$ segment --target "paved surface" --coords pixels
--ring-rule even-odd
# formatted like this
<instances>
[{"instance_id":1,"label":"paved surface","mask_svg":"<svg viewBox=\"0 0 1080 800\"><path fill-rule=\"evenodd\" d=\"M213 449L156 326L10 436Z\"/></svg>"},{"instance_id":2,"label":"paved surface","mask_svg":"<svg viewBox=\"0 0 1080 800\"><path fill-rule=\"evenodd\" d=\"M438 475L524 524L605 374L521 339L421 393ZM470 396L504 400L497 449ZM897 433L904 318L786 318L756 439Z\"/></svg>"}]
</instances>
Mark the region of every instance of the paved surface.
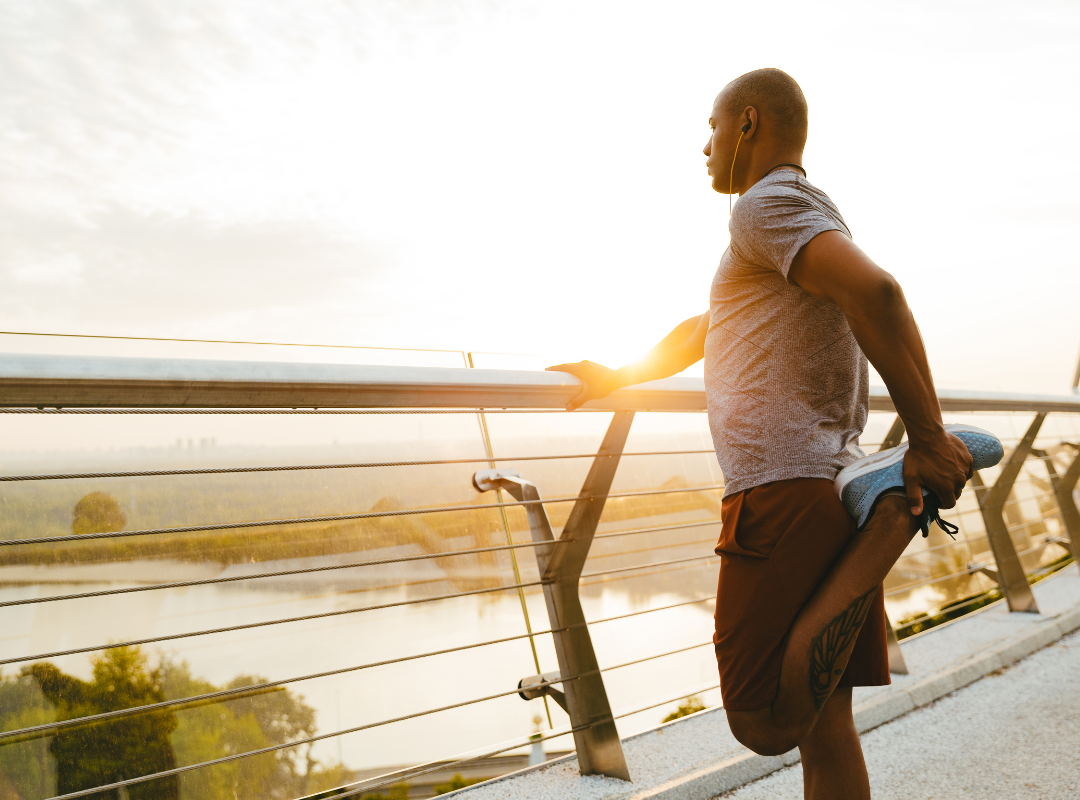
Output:
<instances>
[{"instance_id":1,"label":"paved surface","mask_svg":"<svg viewBox=\"0 0 1080 800\"><path fill-rule=\"evenodd\" d=\"M862 736L874 800L926 800L1029 798L1041 800L1080 799L1080 631L1062 639L1014 665ZM781 800L802 798L802 769L798 764L722 796L726 800Z\"/></svg>"},{"instance_id":2,"label":"paved surface","mask_svg":"<svg viewBox=\"0 0 1080 800\"><path fill-rule=\"evenodd\" d=\"M533 800L621 800L698 770L749 753L731 736L723 710L717 708L624 740L623 747L634 783L631 788L621 781L597 776L581 777L575 757L551 763L544 767L461 791L461 800L505 800L512 797ZM1047 618L1080 605L1080 573L1072 566L1032 587L1042 614L1010 614L1002 602L907 640L900 645L912 675L894 677L891 687L868 687L855 690L855 705L908 688L921 680L955 666L1039 624ZM996 732L956 727L940 741L911 751L912 763L935 763L934 771L946 771L964 763L976 764L969 742L978 735L1007 738L1013 722L1006 714ZM871 765L875 782L875 799L893 797L915 800L981 796L978 792L938 794L901 785L901 777L910 783L917 771L907 768ZM735 798L801 798L801 768L789 768L728 796ZM1075 734L1065 742L1066 757L1059 752L1048 759L1062 766L1055 768L1080 774L1080 735ZM1073 797L1080 800L1080 794L1043 795L1020 786L1023 793L989 795L985 797ZM1080 720L1080 690L1074 685L1072 699L1063 703ZM863 736L865 743L904 723L904 718ZM950 697L908 716L919 718L954 698ZM993 684L999 678L989 678L959 693L974 691L980 684ZM887 784L898 787L895 794L884 794ZM1080 677L1080 660L1073 664L1074 672ZM1024 661L1005 673L1022 668Z\"/></svg>"}]
</instances>

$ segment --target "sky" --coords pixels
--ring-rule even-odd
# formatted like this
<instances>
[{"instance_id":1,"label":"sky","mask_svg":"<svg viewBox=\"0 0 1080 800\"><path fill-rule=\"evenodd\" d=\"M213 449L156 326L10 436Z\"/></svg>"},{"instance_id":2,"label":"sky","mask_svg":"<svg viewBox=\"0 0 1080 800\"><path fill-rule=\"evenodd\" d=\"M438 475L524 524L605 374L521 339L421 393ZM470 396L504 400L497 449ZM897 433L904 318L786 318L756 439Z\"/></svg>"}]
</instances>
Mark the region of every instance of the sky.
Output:
<instances>
[{"instance_id":1,"label":"sky","mask_svg":"<svg viewBox=\"0 0 1080 800\"><path fill-rule=\"evenodd\" d=\"M901 281L922 330L939 387L1059 393L1067 391L1080 351L1077 160L1080 6L1065 2L772 3L459 0L57 0L0 2L0 329L12 331L252 340L529 353L618 364L643 353L681 320L707 310L709 282L727 242L727 198L711 191L702 153L712 99L728 80L754 68L779 67L796 77L809 100L810 132L804 162L811 180L838 203L860 247ZM175 347L0 336L0 351L100 352L176 355ZM315 358L364 362L364 352L322 351Z\"/></svg>"}]
</instances>

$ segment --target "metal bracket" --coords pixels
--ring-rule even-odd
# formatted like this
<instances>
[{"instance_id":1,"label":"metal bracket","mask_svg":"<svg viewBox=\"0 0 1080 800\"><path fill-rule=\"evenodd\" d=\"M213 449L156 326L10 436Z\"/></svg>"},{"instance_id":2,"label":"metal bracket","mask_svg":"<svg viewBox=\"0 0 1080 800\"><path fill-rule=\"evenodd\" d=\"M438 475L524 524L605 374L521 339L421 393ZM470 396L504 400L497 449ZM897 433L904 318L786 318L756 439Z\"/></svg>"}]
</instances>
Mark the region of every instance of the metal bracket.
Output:
<instances>
[{"instance_id":1,"label":"metal bracket","mask_svg":"<svg viewBox=\"0 0 1080 800\"><path fill-rule=\"evenodd\" d=\"M1070 551L1076 564L1080 568L1080 511L1077 507L1073 494L1080 476L1080 445L1064 442L1062 443L1079 451L1063 474L1059 475L1053 462L1044 450L1031 450L1042 458L1046 466L1059 508L1062 521L1068 535L1068 540L1057 539L1052 543L1060 543Z\"/></svg>"},{"instance_id":2,"label":"metal bracket","mask_svg":"<svg viewBox=\"0 0 1080 800\"><path fill-rule=\"evenodd\" d=\"M518 684L518 694L524 700L530 700L542 697L549 696L565 711L569 714L565 693L554 688L552 684L561 682L561 674L557 671L527 677L520 680Z\"/></svg>"},{"instance_id":3,"label":"metal bracket","mask_svg":"<svg viewBox=\"0 0 1080 800\"><path fill-rule=\"evenodd\" d=\"M966 568L971 574L981 574L1000 586L1001 580L999 573L991 569L987 566L978 562L969 562Z\"/></svg>"},{"instance_id":4,"label":"metal bracket","mask_svg":"<svg viewBox=\"0 0 1080 800\"><path fill-rule=\"evenodd\" d=\"M518 686L523 697L532 692L549 695L565 708L571 720L581 775L598 774L631 781L612 711L579 598L579 580L633 420L634 412L615 413L559 539L555 541L550 522L536 486L512 470L480 470L474 476L474 485L482 492L500 487L520 502L530 501L526 507L532 540L537 543L549 542L552 546L534 548L539 569L559 666L559 676L570 676L563 684L562 701L547 684L529 690L528 685L552 683L551 674L524 679Z\"/></svg>"},{"instance_id":5,"label":"metal bracket","mask_svg":"<svg viewBox=\"0 0 1080 800\"><path fill-rule=\"evenodd\" d=\"M978 490L985 487L977 471L973 478L987 535L997 566L998 584L1011 612L1039 613L1038 607L1005 522L1003 514L1004 506L1046 416L1045 411L1037 414L1022 438L1011 453L994 485L984 491Z\"/></svg>"}]
</instances>

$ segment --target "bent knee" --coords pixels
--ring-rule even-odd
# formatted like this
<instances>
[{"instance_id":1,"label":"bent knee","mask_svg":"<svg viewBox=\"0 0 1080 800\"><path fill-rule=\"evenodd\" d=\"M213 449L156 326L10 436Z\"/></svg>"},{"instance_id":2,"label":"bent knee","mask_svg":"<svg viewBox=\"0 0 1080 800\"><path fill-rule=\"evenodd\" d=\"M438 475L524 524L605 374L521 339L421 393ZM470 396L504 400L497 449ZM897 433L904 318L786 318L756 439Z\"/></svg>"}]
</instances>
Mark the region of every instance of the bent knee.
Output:
<instances>
[{"instance_id":1,"label":"bent knee","mask_svg":"<svg viewBox=\"0 0 1080 800\"><path fill-rule=\"evenodd\" d=\"M772 719L768 709L759 712L729 712L728 717L729 727L736 740L758 755L769 756L781 755L796 748L809 732L807 726L792 724L780 724Z\"/></svg>"}]
</instances>

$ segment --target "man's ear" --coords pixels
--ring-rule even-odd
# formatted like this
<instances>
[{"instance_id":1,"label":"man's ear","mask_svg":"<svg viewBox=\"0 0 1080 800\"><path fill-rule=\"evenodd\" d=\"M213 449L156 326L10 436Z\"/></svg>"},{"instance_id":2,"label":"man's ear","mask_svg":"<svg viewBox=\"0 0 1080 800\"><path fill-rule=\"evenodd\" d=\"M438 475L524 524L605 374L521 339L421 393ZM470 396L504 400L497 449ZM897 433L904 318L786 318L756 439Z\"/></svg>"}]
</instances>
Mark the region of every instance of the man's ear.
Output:
<instances>
[{"instance_id":1,"label":"man's ear","mask_svg":"<svg viewBox=\"0 0 1080 800\"><path fill-rule=\"evenodd\" d=\"M741 128L744 132L744 140L752 138L756 132L758 127L758 113L755 107L751 106L747 106L744 110Z\"/></svg>"}]
</instances>

